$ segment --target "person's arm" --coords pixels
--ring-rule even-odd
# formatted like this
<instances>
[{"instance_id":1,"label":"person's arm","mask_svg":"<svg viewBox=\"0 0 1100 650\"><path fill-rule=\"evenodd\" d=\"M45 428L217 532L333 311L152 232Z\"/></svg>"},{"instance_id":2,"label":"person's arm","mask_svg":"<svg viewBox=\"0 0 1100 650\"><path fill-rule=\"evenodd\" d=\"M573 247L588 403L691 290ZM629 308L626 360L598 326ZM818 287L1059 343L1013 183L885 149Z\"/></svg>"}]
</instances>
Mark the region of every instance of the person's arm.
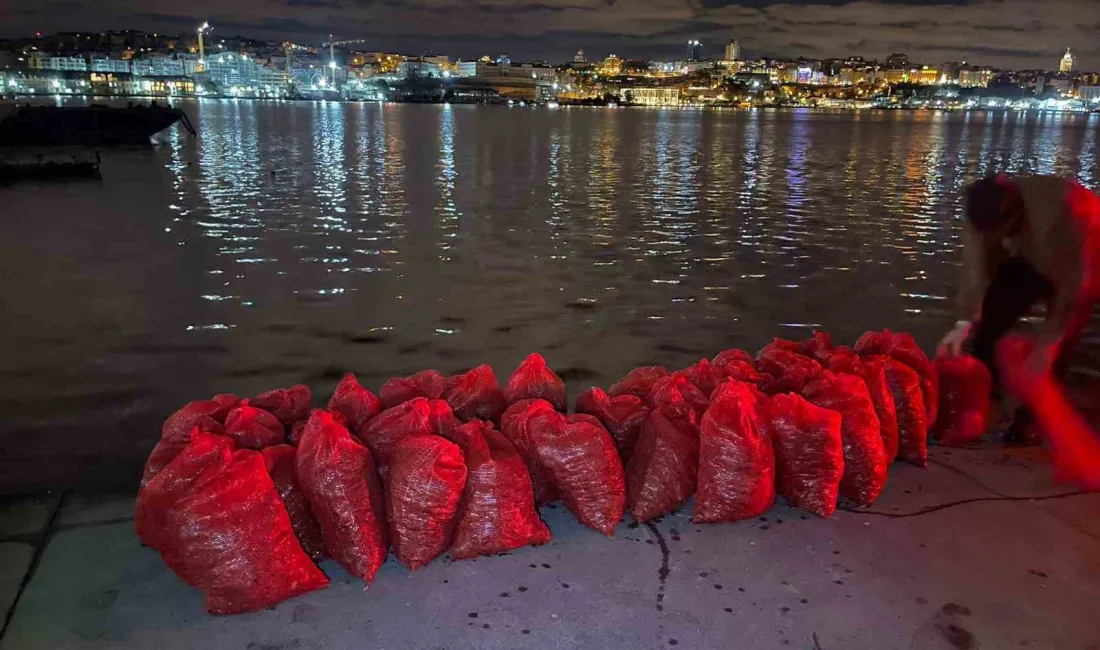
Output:
<instances>
[{"instance_id":1,"label":"person's arm","mask_svg":"<svg viewBox=\"0 0 1100 650\"><path fill-rule=\"evenodd\" d=\"M978 313L989 281L986 247L983 237L968 223L964 223L962 234L963 251L957 300L957 317L959 321L972 321Z\"/></svg>"}]
</instances>

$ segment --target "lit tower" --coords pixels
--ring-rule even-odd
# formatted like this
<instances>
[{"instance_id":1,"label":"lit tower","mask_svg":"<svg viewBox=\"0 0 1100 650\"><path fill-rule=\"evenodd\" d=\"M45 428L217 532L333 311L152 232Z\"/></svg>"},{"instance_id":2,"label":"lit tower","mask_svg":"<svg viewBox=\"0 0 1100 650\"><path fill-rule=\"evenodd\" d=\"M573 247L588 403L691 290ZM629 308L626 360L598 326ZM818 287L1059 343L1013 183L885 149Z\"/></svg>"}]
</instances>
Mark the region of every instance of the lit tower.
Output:
<instances>
[{"instance_id":1,"label":"lit tower","mask_svg":"<svg viewBox=\"0 0 1100 650\"><path fill-rule=\"evenodd\" d=\"M1075 63L1075 59L1071 52L1070 48L1068 48L1060 61L1059 68L1059 72L1065 74L1073 71Z\"/></svg>"},{"instance_id":2,"label":"lit tower","mask_svg":"<svg viewBox=\"0 0 1100 650\"><path fill-rule=\"evenodd\" d=\"M727 44L725 50L725 60L730 61L736 61L741 59L741 47L739 43L736 39L731 39Z\"/></svg>"},{"instance_id":3,"label":"lit tower","mask_svg":"<svg viewBox=\"0 0 1100 650\"><path fill-rule=\"evenodd\" d=\"M694 39L687 41L687 57L688 61L697 61L701 60L702 50L702 44L699 40Z\"/></svg>"},{"instance_id":4,"label":"lit tower","mask_svg":"<svg viewBox=\"0 0 1100 650\"><path fill-rule=\"evenodd\" d=\"M205 22L197 28L198 39L199 61L195 71L200 72L205 72L205 60L204 37L204 33L210 29L209 22Z\"/></svg>"}]
</instances>

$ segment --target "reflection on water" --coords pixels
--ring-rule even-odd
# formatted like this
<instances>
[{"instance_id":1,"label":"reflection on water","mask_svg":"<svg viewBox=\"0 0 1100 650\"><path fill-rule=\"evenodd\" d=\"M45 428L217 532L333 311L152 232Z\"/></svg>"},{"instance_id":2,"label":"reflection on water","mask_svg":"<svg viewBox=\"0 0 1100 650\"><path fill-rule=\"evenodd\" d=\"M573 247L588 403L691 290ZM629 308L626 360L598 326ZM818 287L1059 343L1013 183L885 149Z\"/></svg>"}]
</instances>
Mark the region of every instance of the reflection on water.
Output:
<instances>
[{"instance_id":1,"label":"reflection on water","mask_svg":"<svg viewBox=\"0 0 1100 650\"><path fill-rule=\"evenodd\" d=\"M323 397L344 370L355 370L374 388L390 376L434 366L448 373L488 361L505 377L529 350L543 351L576 391L591 383L609 383L636 364L684 365L730 345L756 349L772 335L800 337L817 325L848 342L871 326L911 330L928 347L949 321L958 244L959 192L972 179L992 172L1065 174L1096 185L1098 116L782 111L512 110L496 107L353 104L273 104L225 101L186 105L201 139L170 131L153 150L106 153L103 184L0 188L6 210L0 288L6 310L2 440L9 485L33 475L40 482L131 480L167 411L185 400L221 391L251 392L307 380Z\"/></svg>"}]
</instances>

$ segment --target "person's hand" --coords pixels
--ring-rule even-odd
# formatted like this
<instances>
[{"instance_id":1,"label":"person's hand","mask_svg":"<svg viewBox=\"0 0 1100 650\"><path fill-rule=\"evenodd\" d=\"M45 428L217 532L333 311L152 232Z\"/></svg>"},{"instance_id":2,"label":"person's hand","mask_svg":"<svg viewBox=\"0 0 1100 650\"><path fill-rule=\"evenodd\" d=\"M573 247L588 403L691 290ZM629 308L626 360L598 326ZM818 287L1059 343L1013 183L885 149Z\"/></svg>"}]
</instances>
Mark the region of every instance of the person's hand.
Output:
<instances>
[{"instance_id":1,"label":"person's hand","mask_svg":"<svg viewBox=\"0 0 1100 650\"><path fill-rule=\"evenodd\" d=\"M960 320L955 325L953 329L944 336L937 350L938 356L961 356L963 346L970 334L971 326L971 322Z\"/></svg>"}]
</instances>

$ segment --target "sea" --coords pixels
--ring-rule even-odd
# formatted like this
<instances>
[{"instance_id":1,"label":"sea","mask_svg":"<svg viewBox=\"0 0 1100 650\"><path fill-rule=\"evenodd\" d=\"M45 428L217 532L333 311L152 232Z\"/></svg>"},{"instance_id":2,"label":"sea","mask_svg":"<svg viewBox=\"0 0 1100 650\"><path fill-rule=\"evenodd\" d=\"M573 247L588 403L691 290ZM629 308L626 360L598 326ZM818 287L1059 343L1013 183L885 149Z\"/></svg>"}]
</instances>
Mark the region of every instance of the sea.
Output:
<instances>
[{"instance_id":1,"label":"sea","mask_svg":"<svg viewBox=\"0 0 1100 650\"><path fill-rule=\"evenodd\" d=\"M576 394L592 385L607 386L638 365L683 367L730 347L755 351L775 337L801 339L820 329L848 345L867 329L910 331L929 352L952 323L963 189L968 182L995 173L1064 175L1094 189L1100 186L1100 115L993 112L619 109L210 100L179 103L199 132L196 138L177 127L157 135L151 147L101 151L103 180L0 186L0 341L0 493L80 488L133 489L166 416L187 401L229 391L244 396L304 381L320 408L346 371L376 391L386 379L433 367L447 374L490 363L502 382L530 352L542 353Z\"/></svg>"}]
</instances>

